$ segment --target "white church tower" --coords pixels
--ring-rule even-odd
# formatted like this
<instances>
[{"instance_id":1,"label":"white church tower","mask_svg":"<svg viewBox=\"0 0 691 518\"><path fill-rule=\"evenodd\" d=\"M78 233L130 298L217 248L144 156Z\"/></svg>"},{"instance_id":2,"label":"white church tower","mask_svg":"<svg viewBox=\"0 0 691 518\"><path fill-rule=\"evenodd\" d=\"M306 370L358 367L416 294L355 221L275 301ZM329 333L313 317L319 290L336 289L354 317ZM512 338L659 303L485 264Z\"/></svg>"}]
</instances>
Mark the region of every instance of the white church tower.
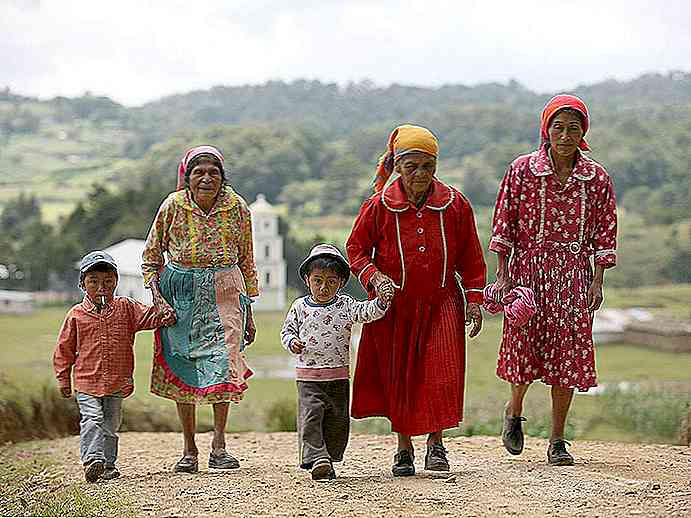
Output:
<instances>
[{"instance_id":1,"label":"white church tower","mask_svg":"<svg viewBox=\"0 0 691 518\"><path fill-rule=\"evenodd\" d=\"M286 264L283 252L283 239L278 232L278 216L272 205L268 202L263 194L258 194L256 201L249 206L252 216L254 253L258 276L260 296L256 299L252 309L259 311L284 311L286 298Z\"/></svg>"}]
</instances>

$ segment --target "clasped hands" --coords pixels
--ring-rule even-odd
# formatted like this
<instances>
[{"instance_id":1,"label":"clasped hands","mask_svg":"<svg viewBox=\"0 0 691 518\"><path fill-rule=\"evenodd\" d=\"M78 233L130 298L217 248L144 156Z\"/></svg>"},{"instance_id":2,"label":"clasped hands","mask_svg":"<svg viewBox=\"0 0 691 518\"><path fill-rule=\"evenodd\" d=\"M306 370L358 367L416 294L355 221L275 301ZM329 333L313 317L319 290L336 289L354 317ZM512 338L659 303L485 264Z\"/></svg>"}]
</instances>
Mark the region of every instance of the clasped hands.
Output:
<instances>
[{"instance_id":1,"label":"clasped hands","mask_svg":"<svg viewBox=\"0 0 691 518\"><path fill-rule=\"evenodd\" d=\"M371 277L370 282L381 301L388 306L393 298L395 288L401 289L388 276L380 272L376 272ZM479 303L468 303L466 306L466 316L465 325L474 324L469 333L470 338L477 336L482 327L482 314Z\"/></svg>"}]
</instances>

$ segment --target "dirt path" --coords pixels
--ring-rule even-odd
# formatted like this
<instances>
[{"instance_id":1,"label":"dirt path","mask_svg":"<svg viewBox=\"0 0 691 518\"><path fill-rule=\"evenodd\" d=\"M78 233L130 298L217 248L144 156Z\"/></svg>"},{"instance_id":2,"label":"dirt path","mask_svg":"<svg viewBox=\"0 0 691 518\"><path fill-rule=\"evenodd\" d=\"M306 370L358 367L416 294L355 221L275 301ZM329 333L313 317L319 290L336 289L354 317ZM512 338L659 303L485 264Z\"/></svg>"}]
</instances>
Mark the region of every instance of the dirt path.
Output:
<instances>
[{"instance_id":1,"label":"dirt path","mask_svg":"<svg viewBox=\"0 0 691 518\"><path fill-rule=\"evenodd\" d=\"M513 458L501 449L498 438L477 437L446 440L453 472L442 477L423 472L414 478L394 479L389 469L394 443L391 436L356 435L351 438L346 461L337 467L339 479L324 483L313 483L307 473L296 468L295 433L229 435L229 449L241 459L241 469L228 473L207 472L206 463L211 436L206 434L199 436L201 472L197 475L172 474L170 469L178 457L181 440L179 434L125 433L121 437L120 467L123 478L90 488L89 492L117 485L133 499L139 516L340 516L584 516L691 516L691 449L686 447L579 442L571 448L578 461L575 467L552 468L545 464L546 441L530 438L524 455ZM52 441L53 455L64 467L65 482L80 482L82 475L78 462L78 437ZM417 442L418 470L423 460L423 443Z\"/></svg>"}]
</instances>

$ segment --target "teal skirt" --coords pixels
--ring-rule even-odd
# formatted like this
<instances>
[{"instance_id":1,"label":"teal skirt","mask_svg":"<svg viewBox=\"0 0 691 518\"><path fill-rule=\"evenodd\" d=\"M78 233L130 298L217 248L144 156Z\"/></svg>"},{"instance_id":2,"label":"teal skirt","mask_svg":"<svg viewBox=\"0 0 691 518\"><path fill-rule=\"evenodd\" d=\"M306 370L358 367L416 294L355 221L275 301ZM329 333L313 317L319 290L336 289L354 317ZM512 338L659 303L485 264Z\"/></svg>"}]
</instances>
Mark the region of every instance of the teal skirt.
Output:
<instances>
[{"instance_id":1,"label":"teal skirt","mask_svg":"<svg viewBox=\"0 0 691 518\"><path fill-rule=\"evenodd\" d=\"M158 329L155 334L155 351L151 382L151 390L154 394L183 403L214 403L240 400L247 387L246 380L253 374L246 363L243 352L245 331L251 299L247 296L244 280L238 267L222 268L185 268L169 263L161 273L159 281L161 294L174 310L177 318L176 325Z\"/></svg>"}]
</instances>

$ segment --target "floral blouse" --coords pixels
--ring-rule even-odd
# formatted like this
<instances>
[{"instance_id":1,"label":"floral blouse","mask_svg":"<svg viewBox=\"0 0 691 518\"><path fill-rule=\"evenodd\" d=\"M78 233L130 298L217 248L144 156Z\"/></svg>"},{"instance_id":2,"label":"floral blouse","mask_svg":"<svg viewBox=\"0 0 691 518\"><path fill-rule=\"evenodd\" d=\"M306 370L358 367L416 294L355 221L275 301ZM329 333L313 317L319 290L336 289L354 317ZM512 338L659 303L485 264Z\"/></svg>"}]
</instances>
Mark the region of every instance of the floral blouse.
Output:
<instances>
[{"instance_id":1,"label":"floral blouse","mask_svg":"<svg viewBox=\"0 0 691 518\"><path fill-rule=\"evenodd\" d=\"M580 152L572 174L563 186L556 180L545 145L533 153L517 158L509 167L500 187L495 209L492 236L489 247L491 251L508 255L513 249L526 250L548 242L565 246L575 253L583 252L595 258L595 263L606 268L613 267L616 263L617 210L612 180L603 167Z\"/></svg>"},{"instance_id":2,"label":"floral blouse","mask_svg":"<svg viewBox=\"0 0 691 518\"><path fill-rule=\"evenodd\" d=\"M191 193L187 189L171 193L160 206L148 235L142 257L142 270L146 286L154 280L165 263L164 251L167 255L168 261L187 268L226 267L237 265L244 277L248 296L255 296L259 295L257 276L253 250L251 214L245 200L228 186L223 186L217 201L208 215L192 200Z\"/></svg>"}]
</instances>

